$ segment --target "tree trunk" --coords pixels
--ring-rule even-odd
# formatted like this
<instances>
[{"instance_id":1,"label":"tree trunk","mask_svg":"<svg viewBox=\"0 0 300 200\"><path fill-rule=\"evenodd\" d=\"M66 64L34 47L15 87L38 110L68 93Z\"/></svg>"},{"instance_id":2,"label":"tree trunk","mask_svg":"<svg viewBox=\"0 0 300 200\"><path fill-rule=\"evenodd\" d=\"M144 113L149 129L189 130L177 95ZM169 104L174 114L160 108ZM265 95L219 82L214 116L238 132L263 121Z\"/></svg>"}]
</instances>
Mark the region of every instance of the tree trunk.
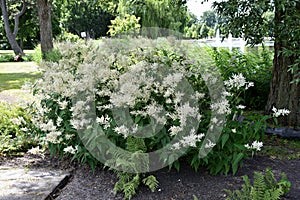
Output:
<instances>
[{"instance_id":1,"label":"tree trunk","mask_svg":"<svg viewBox=\"0 0 300 200\"><path fill-rule=\"evenodd\" d=\"M285 13L280 9L280 5L275 6L275 28L274 32L276 40L275 39L274 50L275 48L274 56L273 71L272 80L270 88L270 92L266 108L266 112L270 112L273 106L279 109L286 108L291 111L289 115L284 117L279 118L279 123L282 125L287 126L291 128L300 128L300 85L295 83L290 83L295 79L292 73L288 71L290 65L295 63L296 58L291 56L285 56L282 52L285 47L289 47L285 41L284 37L280 36L280 30L279 28L281 23L284 23L283 17Z\"/></svg>"},{"instance_id":2,"label":"tree trunk","mask_svg":"<svg viewBox=\"0 0 300 200\"><path fill-rule=\"evenodd\" d=\"M52 31L51 12L51 0L37 0L37 5L39 18L40 32L41 50L44 57L45 55L45 54L53 49L53 38Z\"/></svg>"},{"instance_id":3,"label":"tree trunk","mask_svg":"<svg viewBox=\"0 0 300 200\"><path fill-rule=\"evenodd\" d=\"M18 31L18 27L19 17L24 13L26 9L26 6L23 2L23 6L22 11L15 16L15 29L13 34L12 32L9 23L9 18L7 10L6 0L0 0L0 4L3 17L4 24L6 35L7 37L11 47L15 54L16 55L24 55L23 51L16 40L16 36Z\"/></svg>"}]
</instances>

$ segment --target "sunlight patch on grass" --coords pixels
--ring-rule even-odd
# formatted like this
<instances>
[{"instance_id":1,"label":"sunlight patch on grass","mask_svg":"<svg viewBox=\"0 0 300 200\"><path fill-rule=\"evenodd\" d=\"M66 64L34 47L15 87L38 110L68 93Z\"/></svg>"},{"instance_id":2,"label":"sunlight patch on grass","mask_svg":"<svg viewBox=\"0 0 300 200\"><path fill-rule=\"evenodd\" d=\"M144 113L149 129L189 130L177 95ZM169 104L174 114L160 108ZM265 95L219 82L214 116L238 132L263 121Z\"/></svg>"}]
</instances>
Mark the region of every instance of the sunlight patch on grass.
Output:
<instances>
[{"instance_id":1,"label":"sunlight patch on grass","mask_svg":"<svg viewBox=\"0 0 300 200\"><path fill-rule=\"evenodd\" d=\"M27 81L31 81L31 82L40 77L40 74L38 70L38 66L35 63L31 62L9 62L7 63L0 63L0 91L6 90L17 89L21 89L22 85L24 85Z\"/></svg>"},{"instance_id":2,"label":"sunlight patch on grass","mask_svg":"<svg viewBox=\"0 0 300 200\"><path fill-rule=\"evenodd\" d=\"M14 54L13 50L0 50L0 54ZM35 52L35 50L24 50L24 53L27 54L31 54Z\"/></svg>"},{"instance_id":3,"label":"sunlight patch on grass","mask_svg":"<svg viewBox=\"0 0 300 200\"><path fill-rule=\"evenodd\" d=\"M5 63L0 63L0 74L5 73L27 73L38 72L38 65L36 63L32 62L3 62Z\"/></svg>"},{"instance_id":4,"label":"sunlight patch on grass","mask_svg":"<svg viewBox=\"0 0 300 200\"><path fill-rule=\"evenodd\" d=\"M38 66L33 62L7 62L5 63L0 63L0 101L4 101L12 103L28 101L31 101L33 98L32 94L28 91L21 90L22 86L28 81L33 82L41 76L40 71L39 73Z\"/></svg>"}]
</instances>

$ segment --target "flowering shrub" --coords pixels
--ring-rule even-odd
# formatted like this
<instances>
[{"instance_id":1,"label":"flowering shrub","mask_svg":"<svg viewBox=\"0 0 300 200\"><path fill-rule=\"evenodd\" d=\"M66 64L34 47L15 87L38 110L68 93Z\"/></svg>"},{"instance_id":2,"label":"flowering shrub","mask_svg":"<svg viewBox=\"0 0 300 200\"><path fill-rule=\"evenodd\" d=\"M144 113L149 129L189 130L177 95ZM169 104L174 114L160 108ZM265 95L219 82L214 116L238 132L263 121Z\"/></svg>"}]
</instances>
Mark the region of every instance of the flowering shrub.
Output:
<instances>
[{"instance_id":1,"label":"flowering shrub","mask_svg":"<svg viewBox=\"0 0 300 200\"><path fill-rule=\"evenodd\" d=\"M122 171L122 177L116 185L115 192L123 191L129 199L139 184L140 180L153 190L158 183L152 176L146 177L140 174L156 170L166 166L174 166L179 170L179 163L177 159L185 153L191 164L196 170L202 165L208 168L212 174L227 173L231 170L235 173L239 165L248 154L254 150L260 150L263 133L262 129L266 118L258 119L255 123L251 121L241 122L237 120L244 108L240 93L253 86L253 82L247 82L242 74L233 74L225 83L226 91L210 57L204 49L178 42L172 38L152 40L139 38L131 40L126 39L104 40L98 44L81 44L63 43L58 46L62 59L55 63L49 62L43 63L44 75L42 79L35 84L34 92L41 100L36 106L36 112L33 120L38 128L44 133L38 135L52 153L59 153L63 155L69 155L82 162L87 162L93 167L97 162L96 158L111 169Z\"/></svg>"}]
</instances>

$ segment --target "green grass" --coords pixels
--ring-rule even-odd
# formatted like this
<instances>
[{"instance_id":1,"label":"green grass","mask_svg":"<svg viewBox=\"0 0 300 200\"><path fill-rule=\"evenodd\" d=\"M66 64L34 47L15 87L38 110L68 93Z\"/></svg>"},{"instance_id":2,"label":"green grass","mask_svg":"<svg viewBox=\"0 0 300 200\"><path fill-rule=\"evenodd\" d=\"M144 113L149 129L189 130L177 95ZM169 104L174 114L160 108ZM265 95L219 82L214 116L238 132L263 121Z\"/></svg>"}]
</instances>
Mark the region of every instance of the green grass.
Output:
<instances>
[{"instance_id":1,"label":"green grass","mask_svg":"<svg viewBox=\"0 0 300 200\"><path fill-rule=\"evenodd\" d=\"M33 81L39 77L40 77L40 74L39 74L37 65L31 62L9 62L7 63L0 63L0 91L7 90L17 89L21 89L22 85L27 81Z\"/></svg>"}]
</instances>

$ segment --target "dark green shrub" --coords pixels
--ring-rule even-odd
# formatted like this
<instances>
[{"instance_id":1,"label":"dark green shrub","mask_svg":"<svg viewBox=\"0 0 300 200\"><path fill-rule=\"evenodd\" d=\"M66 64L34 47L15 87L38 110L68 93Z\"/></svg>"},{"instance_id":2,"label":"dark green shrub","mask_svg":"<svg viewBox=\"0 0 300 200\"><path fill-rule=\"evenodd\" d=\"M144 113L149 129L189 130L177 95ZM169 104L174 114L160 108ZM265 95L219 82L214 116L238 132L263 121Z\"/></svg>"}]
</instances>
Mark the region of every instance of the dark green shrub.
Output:
<instances>
[{"instance_id":1,"label":"dark green shrub","mask_svg":"<svg viewBox=\"0 0 300 200\"><path fill-rule=\"evenodd\" d=\"M0 57L0 62L13 62L14 60L14 55L12 54L5 54L7 53L3 54L1 52Z\"/></svg>"}]
</instances>

